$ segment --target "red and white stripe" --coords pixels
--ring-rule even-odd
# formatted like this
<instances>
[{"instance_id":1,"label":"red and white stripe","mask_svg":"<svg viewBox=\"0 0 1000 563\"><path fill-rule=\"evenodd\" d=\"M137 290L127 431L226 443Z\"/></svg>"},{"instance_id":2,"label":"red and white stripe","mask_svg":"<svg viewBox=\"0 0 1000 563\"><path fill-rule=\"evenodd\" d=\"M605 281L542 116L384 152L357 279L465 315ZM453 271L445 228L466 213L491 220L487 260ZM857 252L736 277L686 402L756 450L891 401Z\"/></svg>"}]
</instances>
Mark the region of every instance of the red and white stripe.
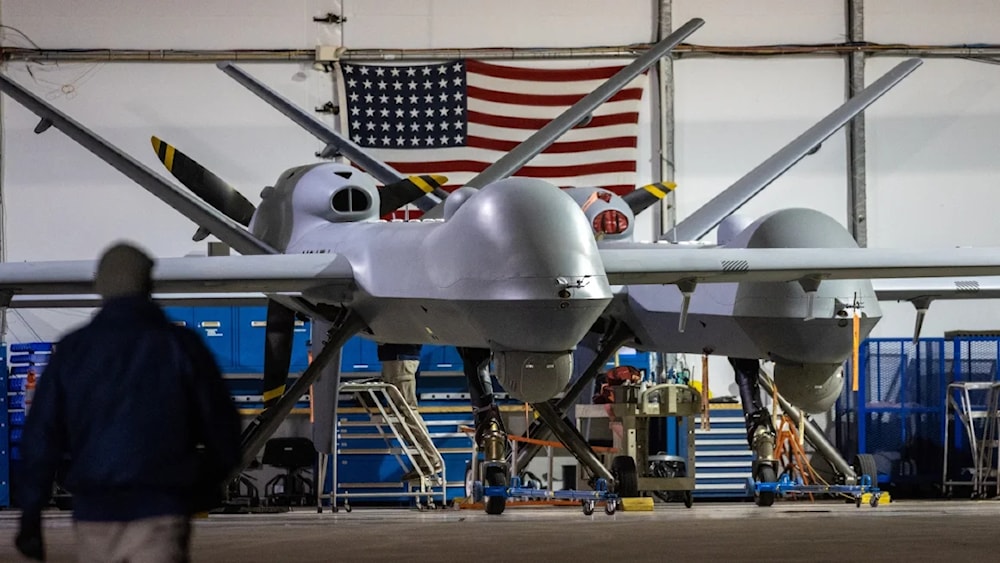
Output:
<instances>
[{"instance_id":1,"label":"red and white stripe","mask_svg":"<svg viewBox=\"0 0 1000 563\"><path fill-rule=\"evenodd\" d=\"M503 65L467 60L468 124L468 146L420 150L370 149L373 155L391 165L403 174L445 174L449 179L447 189L459 187L620 70L622 66L605 66L589 68L533 68ZM540 178L559 186L601 186L623 194L636 188L637 133L640 104L647 78L644 73L596 110L588 122L568 132L549 148L527 163L515 176Z\"/></svg>"}]
</instances>

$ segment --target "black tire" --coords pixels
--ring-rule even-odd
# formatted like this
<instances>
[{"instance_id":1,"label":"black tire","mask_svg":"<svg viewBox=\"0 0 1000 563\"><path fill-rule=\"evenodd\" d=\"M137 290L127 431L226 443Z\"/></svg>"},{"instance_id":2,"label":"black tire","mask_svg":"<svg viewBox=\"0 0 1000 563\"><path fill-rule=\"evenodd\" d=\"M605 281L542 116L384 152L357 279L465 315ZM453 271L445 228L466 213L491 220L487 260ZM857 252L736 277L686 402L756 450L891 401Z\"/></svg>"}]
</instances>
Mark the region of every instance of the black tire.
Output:
<instances>
[{"instance_id":1,"label":"black tire","mask_svg":"<svg viewBox=\"0 0 1000 563\"><path fill-rule=\"evenodd\" d=\"M761 463L758 467L755 473L754 477L757 482L773 482L777 481L776 471L772 465L767 463ZM755 496L755 501L758 507L769 507L773 505L775 498L775 491L760 491Z\"/></svg>"},{"instance_id":2,"label":"black tire","mask_svg":"<svg viewBox=\"0 0 1000 563\"><path fill-rule=\"evenodd\" d=\"M606 501L604 509L606 514L610 516L615 514L617 507L617 501L613 499L610 499Z\"/></svg>"},{"instance_id":3,"label":"black tire","mask_svg":"<svg viewBox=\"0 0 1000 563\"><path fill-rule=\"evenodd\" d=\"M638 478L636 466L634 459L629 456L618 456L613 459L611 467L611 473L616 481L616 492L619 498L632 498L638 496Z\"/></svg>"},{"instance_id":4,"label":"black tire","mask_svg":"<svg viewBox=\"0 0 1000 563\"><path fill-rule=\"evenodd\" d=\"M877 466L874 457L869 454L858 454L855 458L853 466L860 486L862 475L868 475L871 481L871 488L877 488L878 476Z\"/></svg>"},{"instance_id":5,"label":"black tire","mask_svg":"<svg viewBox=\"0 0 1000 563\"><path fill-rule=\"evenodd\" d=\"M693 492L689 490L683 492L683 501L686 508L691 508L693 504Z\"/></svg>"},{"instance_id":6,"label":"black tire","mask_svg":"<svg viewBox=\"0 0 1000 563\"><path fill-rule=\"evenodd\" d=\"M589 516L593 514L594 510L594 501L584 500L582 504L583 515Z\"/></svg>"},{"instance_id":7,"label":"black tire","mask_svg":"<svg viewBox=\"0 0 1000 563\"><path fill-rule=\"evenodd\" d=\"M485 469L485 487L491 487L498 486L507 487L507 474L504 468L496 466L490 466ZM506 504L506 496L485 496L485 510L487 514L494 515L498 515L504 512Z\"/></svg>"},{"instance_id":8,"label":"black tire","mask_svg":"<svg viewBox=\"0 0 1000 563\"><path fill-rule=\"evenodd\" d=\"M464 482L464 489L466 498L474 501L474 484L475 480L472 471L471 465L468 461L466 464Z\"/></svg>"}]
</instances>

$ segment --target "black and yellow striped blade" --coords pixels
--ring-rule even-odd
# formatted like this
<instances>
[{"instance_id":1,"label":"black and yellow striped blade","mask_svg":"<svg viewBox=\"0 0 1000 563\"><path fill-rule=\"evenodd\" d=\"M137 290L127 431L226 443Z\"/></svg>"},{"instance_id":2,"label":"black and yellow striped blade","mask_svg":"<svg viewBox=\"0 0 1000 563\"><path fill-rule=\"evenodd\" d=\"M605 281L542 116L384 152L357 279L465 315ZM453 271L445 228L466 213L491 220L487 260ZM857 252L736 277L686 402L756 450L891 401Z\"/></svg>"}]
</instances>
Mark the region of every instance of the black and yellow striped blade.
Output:
<instances>
[{"instance_id":1,"label":"black and yellow striped blade","mask_svg":"<svg viewBox=\"0 0 1000 563\"><path fill-rule=\"evenodd\" d=\"M262 400L265 408L272 406L284 394L291 360L294 335L295 314L293 310L273 300L268 300L266 315L264 363L262 386Z\"/></svg>"},{"instance_id":2,"label":"black and yellow striped blade","mask_svg":"<svg viewBox=\"0 0 1000 563\"><path fill-rule=\"evenodd\" d=\"M209 204L240 224L248 227L255 209L254 205L233 187L201 165L158 137L152 136L151 141L159 159L177 180Z\"/></svg>"},{"instance_id":3,"label":"black and yellow striped blade","mask_svg":"<svg viewBox=\"0 0 1000 563\"><path fill-rule=\"evenodd\" d=\"M384 216L393 212L427 194L433 193L447 182L447 177L439 175L422 175L418 176L410 176L399 181L385 186L379 191L381 201L379 215Z\"/></svg>"},{"instance_id":4,"label":"black and yellow striped blade","mask_svg":"<svg viewBox=\"0 0 1000 563\"><path fill-rule=\"evenodd\" d=\"M638 214L666 196L668 193L676 188L676 184L672 182L660 182L647 185L637 189L623 196L622 197L634 214Z\"/></svg>"}]
</instances>

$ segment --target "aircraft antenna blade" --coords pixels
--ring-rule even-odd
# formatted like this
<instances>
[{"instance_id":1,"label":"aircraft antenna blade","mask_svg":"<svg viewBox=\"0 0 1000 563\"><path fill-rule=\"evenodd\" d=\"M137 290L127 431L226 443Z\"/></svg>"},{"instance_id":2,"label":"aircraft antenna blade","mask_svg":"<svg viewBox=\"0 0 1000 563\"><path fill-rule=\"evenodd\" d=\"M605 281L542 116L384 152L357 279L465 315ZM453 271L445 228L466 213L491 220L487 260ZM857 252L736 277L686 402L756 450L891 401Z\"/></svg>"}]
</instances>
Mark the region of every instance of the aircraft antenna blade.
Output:
<instances>
[{"instance_id":1,"label":"aircraft antenna blade","mask_svg":"<svg viewBox=\"0 0 1000 563\"><path fill-rule=\"evenodd\" d=\"M380 191L380 206L379 215L384 216L410 203L414 202L425 195L436 191L447 182L447 177L439 175L423 175L419 176L411 176L383 187Z\"/></svg>"},{"instance_id":2,"label":"aircraft antenna blade","mask_svg":"<svg viewBox=\"0 0 1000 563\"><path fill-rule=\"evenodd\" d=\"M622 196L622 198L626 203L634 214L638 214L665 197L668 192L672 191L676 188L676 184L672 182L661 182L647 185L642 187Z\"/></svg>"},{"instance_id":3,"label":"aircraft antenna blade","mask_svg":"<svg viewBox=\"0 0 1000 563\"><path fill-rule=\"evenodd\" d=\"M490 183L512 175L529 161L549 147L562 135L580 123L597 108L650 66L664 56L705 23L702 19L694 18L650 48L592 92L584 97L502 157L466 183L467 186L480 188Z\"/></svg>"},{"instance_id":4,"label":"aircraft antenna blade","mask_svg":"<svg viewBox=\"0 0 1000 563\"><path fill-rule=\"evenodd\" d=\"M209 205L186 190L168 182L149 168L5 76L0 75L0 90L81 145L148 191L181 213L200 227L206 228L222 241L241 254L275 254L276 250Z\"/></svg>"},{"instance_id":5,"label":"aircraft antenna blade","mask_svg":"<svg viewBox=\"0 0 1000 563\"><path fill-rule=\"evenodd\" d=\"M212 206L243 226L248 226L255 210L255 206L233 187L203 166L169 144L152 135L151 143L159 159L171 174L185 186Z\"/></svg>"},{"instance_id":6,"label":"aircraft antenna blade","mask_svg":"<svg viewBox=\"0 0 1000 563\"><path fill-rule=\"evenodd\" d=\"M701 239L724 219L736 211L754 196L817 147L821 143L921 65L922 61L917 58L902 62L835 110L737 181L706 204L680 222L672 229L661 236L660 240L677 241L692 241Z\"/></svg>"},{"instance_id":7,"label":"aircraft antenna blade","mask_svg":"<svg viewBox=\"0 0 1000 563\"><path fill-rule=\"evenodd\" d=\"M678 332L682 333L685 332L689 307L692 296L697 284L695 280L688 279L680 281L676 284L682 295L682 305L678 322Z\"/></svg>"},{"instance_id":8,"label":"aircraft antenna blade","mask_svg":"<svg viewBox=\"0 0 1000 563\"><path fill-rule=\"evenodd\" d=\"M918 342L922 328L923 323L928 309L917 309L917 313L915 323L913 338L912 342L915 344Z\"/></svg>"},{"instance_id":9,"label":"aircraft antenna blade","mask_svg":"<svg viewBox=\"0 0 1000 563\"><path fill-rule=\"evenodd\" d=\"M916 315L913 338L913 344L916 345L919 339L924 321L930 305L933 299L929 297L923 297L911 300L916 310Z\"/></svg>"}]
</instances>

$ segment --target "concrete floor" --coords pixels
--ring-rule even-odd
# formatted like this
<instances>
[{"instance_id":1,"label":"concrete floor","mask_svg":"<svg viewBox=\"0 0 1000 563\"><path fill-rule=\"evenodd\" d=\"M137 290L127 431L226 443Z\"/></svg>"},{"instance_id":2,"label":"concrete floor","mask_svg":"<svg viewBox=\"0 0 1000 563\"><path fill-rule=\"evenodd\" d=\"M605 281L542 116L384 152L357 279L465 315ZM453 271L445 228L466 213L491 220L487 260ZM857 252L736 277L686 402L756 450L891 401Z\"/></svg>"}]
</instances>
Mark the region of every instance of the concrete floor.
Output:
<instances>
[{"instance_id":1,"label":"concrete floor","mask_svg":"<svg viewBox=\"0 0 1000 563\"><path fill-rule=\"evenodd\" d=\"M689 510L678 504L657 504L654 512L619 512L609 517L599 508L591 517L572 507L510 508L501 516L489 516L479 511L454 509L420 512L415 510L355 508L352 513L320 514L307 510L275 515L216 515L196 521L193 543L194 562L431 561L771 561L997 561L1000 501L898 501L875 508L832 501L777 501L772 508L762 509L748 503L697 503ZM46 514L45 528L48 562L73 561L73 528L67 513ZM17 525L17 512L0 513L0 561L20 561L12 545Z\"/></svg>"}]
</instances>

